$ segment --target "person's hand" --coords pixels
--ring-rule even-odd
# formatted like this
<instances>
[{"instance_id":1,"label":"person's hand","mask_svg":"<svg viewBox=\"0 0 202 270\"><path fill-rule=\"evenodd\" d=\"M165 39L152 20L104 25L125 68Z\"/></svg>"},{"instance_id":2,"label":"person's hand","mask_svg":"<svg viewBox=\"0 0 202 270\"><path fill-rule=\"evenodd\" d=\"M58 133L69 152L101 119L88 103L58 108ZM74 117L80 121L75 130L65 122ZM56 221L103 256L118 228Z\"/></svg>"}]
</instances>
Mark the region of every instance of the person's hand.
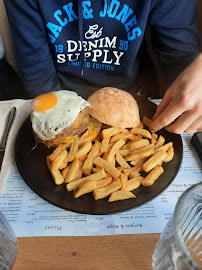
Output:
<instances>
[{"instance_id":1,"label":"person's hand","mask_svg":"<svg viewBox=\"0 0 202 270\"><path fill-rule=\"evenodd\" d=\"M155 132L159 130L164 127L167 131L178 134L185 132L189 134L193 132L202 125L202 54L200 54L192 63L188 68L184 70L171 86L167 90L161 102L158 107L153 119L154 120L150 127L150 131Z\"/></svg>"}]
</instances>

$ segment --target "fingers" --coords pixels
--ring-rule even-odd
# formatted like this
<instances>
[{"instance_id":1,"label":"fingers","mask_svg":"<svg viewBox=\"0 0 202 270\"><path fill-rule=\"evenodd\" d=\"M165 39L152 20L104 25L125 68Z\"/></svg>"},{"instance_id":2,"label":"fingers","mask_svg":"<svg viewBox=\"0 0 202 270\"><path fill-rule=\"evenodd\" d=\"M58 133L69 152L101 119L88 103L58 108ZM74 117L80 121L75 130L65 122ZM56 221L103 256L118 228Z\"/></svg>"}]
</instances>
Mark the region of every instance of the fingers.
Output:
<instances>
[{"instance_id":1,"label":"fingers","mask_svg":"<svg viewBox=\"0 0 202 270\"><path fill-rule=\"evenodd\" d=\"M166 130L173 133L180 134L189 128L195 121L198 117L198 115L192 111L186 111L180 116L172 123L164 128L166 129Z\"/></svg>"},{"instance_id":2,"label":"fingers","mask_svg":"<svg viewBox=\"0 0 202 270\"><path fill-rule=\"evenodd\" d=\"M190 134L197 130L198 128L202 126L202 116L199 117L184 131L189 134Z\"/></svg>"},{"instance_id":3,"label":"fingers","mask_svg":"<svg viewBox=\"0 0 202 270\"><path fill-rule=\"evenodd\" d=\"M157 108L155 115L153 116L153 120L155 120L165 109L169 104L171 102L171 98L169 90L168 92L167 90L161 102Z\"/></svg>"},{"instance_id":4,"label":"fingers","mask_svg":"<svg viewBox=\"0 0 202 270\"><path fill-rule=\"evenodd\" d=\"M184 132L191 133L195 130L202 125L202 96L201 92L202 88L201 84L202 80L201 73L202 75L202 53L190 66L181 73L175 81L169 88L166 93L162 101L157 109L153 119L154 120L150 126L150 131L155 132L165 127L169 131L178 134Z\"/></svg>"},{"instance_id":5,"label":"fingers","mask_svg":"<svg viewBox=\"0 0 202 270\"><path fill-rule=\"evenodd\" d=\"M177 119L184 111L182 107L180 106L175 106L177 105L173 102L171 102L158 117L154 120L150 126L150 130L151 132L155 132L163 128L164 127L169 125Z\"/></svg>"}]
</instances>

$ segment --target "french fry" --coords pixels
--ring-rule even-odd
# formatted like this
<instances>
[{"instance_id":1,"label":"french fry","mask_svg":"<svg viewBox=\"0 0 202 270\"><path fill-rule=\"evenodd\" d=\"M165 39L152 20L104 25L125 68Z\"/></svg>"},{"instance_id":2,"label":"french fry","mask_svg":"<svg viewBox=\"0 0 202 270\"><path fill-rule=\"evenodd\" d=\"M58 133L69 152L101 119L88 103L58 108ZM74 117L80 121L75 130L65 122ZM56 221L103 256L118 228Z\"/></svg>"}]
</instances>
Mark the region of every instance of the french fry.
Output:
<instances>
[{"instance_id":1,"label":"french fry","mask_svg":"<svg viewBox=\"0 0 202 270\"><path fill-rule=\"evenodd\" d=\"M97 180L97 189L100 188L104 187L111 183L112 181L112 177L108 176L110 177L103 178L105 179Z\"/></svg>"},{"instance_id":2,"label":"french fry","mask_svg":"<svg viewBox=\"0 0 202 270\"><path fill-rule=\"evenodd\" d=\"M74 141L70 148L69 154L68 157L68 162L72 162L74 160L74 156L78 149L78 142L76 141Z\"/></svg>"},{"instance_id":3,"label":"french fry","mask_svg":"<svg viewBox=\"0 0 202 270\"><path fill-rule=\"evenodd\" d=\"M69 190L69 192L74 190L78 188L78 186L84 182L85 181L81 180L83 178L76 180L66 184L66 188L68 192Z\"/></svg>"},{"instance_id":4,"label":"french fry","mask_svg":"<svg viewBox=\"0 0 202 270\"><path fill-rule=\"evenodd\" d=\"M70 169L65 178L64 183L68 183L74 180L75 178L76 173L78 172L80 164L78 160L76 159L75 159L72 164Z\"/></svg>"},{"instance_id":5,"label":"french fry","mask_svg":"<svg viewBox=\"0 0 202 270\"><path fill-rule=\"evenodd\" d=\"M137 189L141 184L142 179L143 181L143 177L141 176L137 176L127 181L125 188L125 190L132 191L135 189Z\"/></svg>"},{"instance_id":6,"label":"french fry","mask_svg":"<svg viewBox=\"0 0 202 270\"><path fill-rule=\"evenodd\" d=\"M173 147L173 143L171 142L170 142L166 144L157 149L159 152L159 150L163 150L163 151L167 152L170 147Z\"/></svg>"},{"instance_id":7,"label":"french fry","mask_svg":"<svg viewBox=\"0 0 202 270\"><path fill-rule=\"evenodd\" d=\"M145 172L149 172L151 170L162 161L165 161L163 160L167 157L167 153L165 151L161 150L159 151L154 155L147 160L143 165L143 167L142 167Z\"/></svg>"},{"instance_id":8,"label":"french fry","mask_svg":"<svg viewBox=\"0 0 202 270\"><path fill-rule=\"evenodd\" d=\"M127 141L123 140L120 140L116 142L111 149L107 157L107 161L110 163L112 162L114 157L115 157L116 154L119 150L125 143Z\"/></svg>"},{"instance_id":9,"label":"french fry","mask_svg":"<svg viewBox=\"0 0 202 270\"><path fill-rule=\"evenodd\" d=\"M160 165L161 165L161 167L164 161L161 161L157 164Z\"/></svg>"},{"instance_id":10,"label":"french fry","mask_svg":"<svg viewBox=\"0 0 202 270\"><path fill-rule=\"evenodd\" d=\"M86 160L85 161L83 165L83 170L89 170L91 171L93 167L93 159L98 155L100 147L100 143L98 142L96 142L92 147L88 155Z\"/></svg>"},{"instance_id":11,"label":"french fry","mask_svg":"<svg viewBox=\"0 0 202 270\"><path fill-rule=\"evenodd\" d=\"M125 190L127 184L128 178L128 176L126 174L122 173L121 174L121 178L120 176L121 184L121 189L124 190Z\"/></svg>"},{"instance_id":12,"label":"french fry","mask_svg":"<svg viewBox=\"0 0 202 270\"><path fill-rule=\"evenodd\" d=\"M63 144L59 144L56 149L55 149L51 155L49 155L49 158L50 162L53 162L54 159L55 161L55 159L62 151L66 149L66 148Z\"/></svg>"},{"instance_id":13,"label":"french fry","mask_svg":"<svg viewBox=\"0 0 202 270\"><path fill-rule=\"evenodd\" d=\"M136 141L128 141L127 143L120 148L120 150L129 150L131 152L129 148L131 144L132 144Z\"/></svg>"},{"instance_id":14,"label":"french fry","mask_svg":"<svg viewBox=\"0 0 202 270\"><path fill-rule=\"evenodd\" d=\"M138 160L138 159L150 156L154 149L154 144L151 144L138 150L136 150L133 152L132 153L132 154L126 157L125 160L128 161Z\"/></svg>"},{"instance_id":15,"label":"french fry","mask_svg":"<svg viewBox=\"0 0 202 270\"><path fill-rule=\"evenodd\" d=\"M62 170L61 175L63 176L64 180L66 176L69 171L72 164L70 163L69 165Z\"/></svg>"},{"instance_id":16,"label":"french fry","mask_svg":"<svg viewBox=\"0 0 202 270\"><path fill-rule=\"evenodd\" d=\"M139 128L132 128L130 131L132 134L139 135L146 138L151 139L151 134L148 130Z\"/></svg>"},{"instance_id":17,"label":"french fry","mask_svg":"<svg viewBox=\"0 0 202 270\"><path fill-rule=\"evenodd\" d=\"M86 176L90 175L92 172L92 170L90 169L85 169L87 170L83 170L83 174Z\"/></svg>"},{"instance_id":18,"label":"french fry","mask_svg":"<svg viewBox=\"0 0 202 270\"><path fill-rule=\"evenodd\" d=\"M103 159L100 157L96 157L93 161L94 164L103 168L104 168L105 171L109 173L112 177L116 179L117 178L119 177L121 173L117 168L112 165L107 161Z\"/></svg>"},{"instance_id":19,"label":"french fry","mask_svg":"<svg viewBox=\"0 0 202 270\"><path fill-rule=\"evenodd\" d=\"M167 157L162 161L165 162L166 162L166 163L171 161L173 159L174 155L174 148L173 147L169 147L168 151L167 152Z\"/></svg>"},{"instance_id":20,"label":"french fry","mask_svg":"<svg viewBox=\"0 0 202 270\"><path fill-rule=\"evenodd\" d=\"M49 157L46 157L46 159L47 165L49 170L56 185L60 185L64 183L64 179L61 174L59 170L52 170L50 158L49 160Z\"/></svg>"},{"instance_id":21,"label":"french fry","mask_svg":"<svg viewBox=\"0 0 202 270\"><path fill-rule=\"evenodd\" d=\"M95 168L93 168L93 172L95 173L100 171L102 168L99 168L98 166ZM105 172L105 178L110 177L111 177L109 173Z\"/></svg>"},{"instance_id":22,"label":"french fry","mask_svg":"<svg viewBox=\"0 0 202 270\"><path fill-rule=\"evenodd\" d=\"M73 190L73 195L74 197L77 191L77 188Z\"/></svg>"},{"instance_id":23,"label":"french fry","mask_svg":"<svg viewBox=\"0 0 202 270\"><path fill-rule=\"evenodd\" d=\"M142 170L143 166L143 163L142 162L136 165L136 166L129 169L124 169L123 172L128 176L132 173L138 173Z\"/></svg>"},{"instance_id":24,"label":"french fry","mask_svg":"<svg viewBox=\"0 0 202 270\"><path fill-rule=\"evenodd\" d=\"M79 164L79 168L76 174L75 175L74 180L78 180L78 179L82 178L83 171L82 170L83 163L82 162L78 160Z\"/></svg>"},{"instance_id":25,"label":"french fry","mask_svg":"<svg viewBox=\"0 0 202 270\"><path fill-rule=\"evenodd\" d=\"M108 202L113 202L115 201L128 199L132 198L136 198L136 197L132 192L125 190L119 190L114 192L113 192L110 197L109 196Z\"/></svg>"},{"instance_id":26,"label":"french fry","mask_svg":"<svg viewBox=\"0 0 202 270\"><path fill-rule=\"evenodd\" d=\"M78 159L78 160L84 164L84 163L86 160L88 156L88 154L86 154L84 155Z\"/></svg>"},{"instance_id":27,"label":"french fry","mask_svg":"<svg viewBox=\"0 0 202 270\"><path fill-rule=\"evenodd\" d=\"M118 169L118 170L122 172L124 168L120 166L116 168Z\"/></svg>"},{"instance_id":28,"label":"french fry","mask_svg":"<svg viewBox=\"0 0 202 270\"><path fill-rule=\"evenodd\" d=\"M114 145L116 143L109 143L108 145L108 149L111 149Z\"/></svg>"},{"instance_id":29,"label":"french fry","mask_svg":"<svg viewBox=\"0 0 202 270\"><path fill-rule=\"evenodd\" d=\"M109 137L111 137L121 132L121 129L119 128L118 128L113 127L109 128L102 130L102 135L103 139Z\"/></svg>"},{"instance_id":30,"label":"french fry","mask_svg":"<svg viewBox=\"0 0 202 270\"><path fill-rule=\"evenodd\" d=\"M123 132L121 133L126 133L130 132L126 129L112 127L110 128L104 129L102 132L103 139L107 137L111 137L117 134Z\"/></svg>"},{"instance_id":31,"label":"french fry","mask_svg":"<svg viewBox=\"0 0 202 270\"><path fill-rule=\"evenodd\" d=\"M101 170L101 171L90 175L79 179L71 182L66 185L66 189L69 191L71 191L78 187L80 184L86 181L95 181L105 178L106 175L104 169Z\"/></svg>"},{"instance_id":32,"label":"french fry","mask_svg":"<svg viewBox=\"0 0 202 270\"><path fill-rule=\"evenodd\" d=\"M119 178L114 181L113 181L108 185L104 187L94 190L93 193L94 199L97 200L102 199L109 196L112 193L120 189L121 187L121 182Z\"/></svg>"},{"instance_id":33,"label":"french fry","mask_svg":"<svg viewBox=\"0 0 202 270\"><path fill-rule=\"evenodd\" d=\"M94 173L97 172L99 172L102 168L98 166L97 165L95 169L93 166L93 169L92 169Z\"/></svg>"},{"instance_id":34,"label":"french fry","mask_svg":"<svg viewBox=\"0 0 202 270\"><path fill-rule=\"evenodd\" d=\"M83 146L81 146L81 147L75 154L75 159L79 159L80 158L86 154L91 150L92 145L91 140L90 142L89 140L85 142Z\"/></svg>"},{"instance_id":35,"label":"french fry","mask_svg":"<svg viewBox=\"0 0 202 270\"><path fill-rule=\"evenodd\" d=\"M156 180L163 172L162 163L171 161L174 155L173 142L164 144L166 139L161 135L159 136L155 133L150 133L148 130L144 129L144 125L150 127L152 120L144 116L142 121L138 127L130 129L121 128L117 128L102 124L102 128L93 143L90 140L86 141L82 140L76 141L70 146L59 144L52 154L47 157L47 164L53 179L57 186L65 182L67 191L73 191L73 196L77 198L87 193L92 192L95 200L109 197L108 201L110 202L137 197L131 191L137 189L141 184L145 186L153 185ZM148 173L144 179L140 174L142 170ZM68 154L67 148L70 148Z\"/></svg>"},{"instance_id":36,"label":"french fry","mask_svg":"<svg viewBox=\"0 0 202 270\"><path fill-rule=\"evenodd\" d=\"M126 139L127 137L128 136L124 133L119 133L111 137L110 142L111 143L115 143L120 140Z\"/></svg>"},{"instance_id":37,"label":"french fry","mask_svg":"<svg viewBox=\"0 0 202 270\"><path fill-rule=\"evenodd\" d=\"M170 147L173 147L173 143L171 142L168 143L156 149L152 152L152 155L156 154L158 151L162 150L166 152L167 152Z\"/></svg>"},{"instance_id":38,"label":"french fry","mask_svg":"<svg viewBox=\"0 0 202 270\"><path fill-rule=\"evenodd\" d=\"M78 148L81 148L86 142L86 140L78 140Z\"/></svg>"},{"instance_id":39,"label":"french fry","mask_svg":"<svg viewBox=\"0 0 202 270\"><path fill-rule=\"evenodd\" d=\"M111 149L108 149L106 153L104 153L103 158L105 160L107 160L107 157Z\"/></svg>"},{"instance_id":40,"label":"french fry","mask_svg":"<svg viewBox=\"0 0 202 270\"><path fill-rule=\"evenodd\" d=\"M54 170L58 170L62 164L64 160L68 155L68 153L66 149L64 149L52 162L52 169Z\"/></svg>"},{"instance_id":41,"label":"french fry","mask_svg":"<svg viewBox=\"0 0 202 270\"><path fill-rule=\"evenodd\" d=\"M81 178L85 181L89 180L92 181L99 180L105 178L106 174L104 169L102 168L99 172L92 174L88 176Z\"/></svg>"},{"instance_id":42,"label":"french fry","mask_svg":"<svg viewBox=\"0 0 202 270\"><path fill-rule=\"evenodd\" d=\"M149 145L150 143L148 139L144 139L131 143L128 147L128 149L131 151L137 150Z\"/></svg>"},{"instance_id":43,"label":"french fry","mask_svg":"<svg viewBox=\"0 0 202 270\"><path fill-rule=\"evenodd\" d=\"M158 135L156 133L152 132L152 134L151 143L155 143L156 144L158 137Z\"/></svg>"},{"instance_id":44,"label":"french fry","mask_svg":"<svg viewBox=\"0 0 202 270\"><path fill-rule=\"evenodd\" d=\"M137 141L138 139L139 138L135 135L129 132L126 136L126 138L132 141Z\"/></svg>"},{"instance_id":45,"label":"french fry","mask_svg":"<svg viewBox=\"0 0 202 270\"><path fill-rule=\"evenodd\" d=\"M112 176L108 173L106 172L105 172L105 178L110 177Z\"/></svg>"},{"instance_id":46,"label":"french fry","mask_svg":"<svg viewBox=\"0 0 202 270\"><path fill-rule=\"evenodd\" d=\"M86 181L84 182L80 185L79 186L77 190L74 195L74 198L77 198L87 193L89 193L96 189L97 188L97 184L96 181Z\"/></svg>"},{"instance_id":47,"label":"french fry","mask_svg":"<svg viewBox=\"0 0 202 270\"><path fill-rule=\"evenodd\" d=\"M60 165L59 170L61 170L65 168L66 166L67 168L68 160L68 155L64 160L62 164Z\"/></svg>"},{"instance_id":48,"label":"french fry","mask_svg":"<svg viewBox=\"0 0 202 270\"><path fill-rule=\"evenodd\" d=\"M163 145L165 141L165 138L161 135L160 135L155 146L155 149L157 149Z\"/></svg>"},{"instance_id":49,"label":"french fry","mask_svg":"<svg viewBox=\"0 0 202 270\"><path fill-rule=\"evenodd\" d=\"M133 161L130 162L130 164L134 166L140 163L143 163L149 158L147 157L143 158L141 158L137 160Z\"/></svg>"},{"instance_id":50,"label":"french fry","mask_svg":"<svg viewBox=\"0 0 202 270\"><path fill-rule=\"evenodd\" d=\"M147 127L151 127L150 126L152 122L152 120L145 116L143 116L143 124L147 126Z\"/></svg>"},{"instance_id":51,"label":"french fry","mask_svg":"<svg viewBox=\"0 0 202 270\"><path fill-rule=\"evenodd\" d=\"M129 175L129 179L130 179L140 176L140 173L137 171L133 171L135 172L131 172Z\"/></svg>"},{"instance_id":52,"label":"french fry","mask_svg":"<svg viewBox=\"0 0 202 270\"><path fill-rule=\"evenodd\" d=\"M159 165L157 165L145 178L141 180L141 184L144 186L150 186L154 184L154 183L164 171L163 167Z\"/></svg>"},{"instance_id":53,"label":"french fry","mask_svg":"<svg viewBox=\"0 0 202 270\"><path fill-rule=\"evenodd\" d=\"M131 151L127 149L123 150L120 149L118 152L124 157L128 156L131 152L129 152Z\"/></svg>"},{"instance_id":54,"label":"french fry","mask_svg":"<svg viewBox=\"0 0 202 270\"><path fill-rule=\"evenodd\" d=\"M115 155L110 163L115 167L116 163L116 162Z\"/></svg>"},{"instance_id":55,"label":"french fry","mask_svg":"<svg viewBox=\"0 0 202 270\"><path fill-rule=\"evenodd\" d=\"M51 173L53 178L56 185L60 185L64 183L64 179L61 174L59 170L52 170L50 171Z\"/></svg>"},{"instance_id":56,"label":"french fry","mask_svg":"<svg viewBox=\"0 0 202 270\"><path fill-rule=\"evenodd\" d=\"M121 167L126 169L127 168L131 168L131 167L127 162L126 160L125 162L125 160L121 155L119 152L116 154L116 160Z\"/></svg>"},{"instance_id":57,"label":"french fry","mask_svg":"<svg viewBox=\"0 0 202 270\"><path fill-rule=\"evenodd\" d=\"M100 149L101 153L106 153L107 152L110 139L110 137L107 137L103 139L102 142Z\"/></svg>"}]
</instances>

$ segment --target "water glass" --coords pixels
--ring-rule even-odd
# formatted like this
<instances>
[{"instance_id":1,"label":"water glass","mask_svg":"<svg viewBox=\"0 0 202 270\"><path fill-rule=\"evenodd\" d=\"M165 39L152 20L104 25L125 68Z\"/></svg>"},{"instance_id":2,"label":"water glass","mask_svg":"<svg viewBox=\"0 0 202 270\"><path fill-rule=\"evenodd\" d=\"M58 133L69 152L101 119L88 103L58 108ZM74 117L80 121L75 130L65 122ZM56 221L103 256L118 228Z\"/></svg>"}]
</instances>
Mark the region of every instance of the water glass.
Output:
<instances>
[{"instance_id":1,"label":"water glass","mask_svg":"<svg viewBox=\"0 0 202 270\"><path fill-rule=\"evenodd\" d=\"M153 256L152 264L154 270L198 270L202 269L202 183L198 183L200 184L193 185L182 194L177 203L173 215L167 224L156 246Z\"/></svg>"},{"instance_id":2,"label":"water glass","mask_svg":"<svg viewBox=\"0 0 202 270\"><path fill-rule=\"evenodd\" d=\"M0 212L0 270L8 270L12 269L13 266L16 258L17 256L18 248L18 244L17 239L12 227L11 226L1 211Z\"/></svg>"}]
</instances>

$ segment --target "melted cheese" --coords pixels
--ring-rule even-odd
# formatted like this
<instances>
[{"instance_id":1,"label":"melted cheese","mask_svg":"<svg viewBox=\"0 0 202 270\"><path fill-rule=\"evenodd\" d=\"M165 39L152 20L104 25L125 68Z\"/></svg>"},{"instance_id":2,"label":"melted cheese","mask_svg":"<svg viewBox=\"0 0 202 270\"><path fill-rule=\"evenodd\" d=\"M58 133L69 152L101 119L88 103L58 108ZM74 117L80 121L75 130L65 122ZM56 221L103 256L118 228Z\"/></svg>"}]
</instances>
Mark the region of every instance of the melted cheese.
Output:
<instances>
[{"instance_id":1,"label":"melted cheese","mask_svg":"<svg viewBox=\"0 0 202 270\"><path fill-rule=\"evenodd\" d=\"M99 132L101 128L101 123L94 118L91 118L88 128L87 132L80 138L83 140L89 140L93 141L95 139ZM59 144L66 144L67 148L69 146L73 143L73 141L81 139L78 137L80 136L73 136L73 134L70 135L66 137L62 137L51 140L42 141L43 145L44 144L48 147L56 146Z\"/></svg>"}]
</instances>

